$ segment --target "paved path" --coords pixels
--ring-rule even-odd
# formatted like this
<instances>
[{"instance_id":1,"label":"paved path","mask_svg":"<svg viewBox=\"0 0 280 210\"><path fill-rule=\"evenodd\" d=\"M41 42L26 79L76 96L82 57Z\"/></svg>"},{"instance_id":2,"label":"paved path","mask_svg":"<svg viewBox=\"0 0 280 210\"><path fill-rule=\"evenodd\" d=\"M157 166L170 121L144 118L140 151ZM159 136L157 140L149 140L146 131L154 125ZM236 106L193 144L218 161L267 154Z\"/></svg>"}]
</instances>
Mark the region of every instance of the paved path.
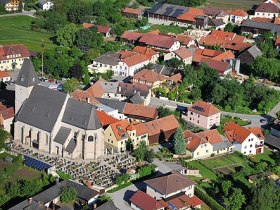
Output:
<instances>
[{"instance_id":1,"label":"paved path","mask_svg":"<svg viewBox=\"0 0 280 210\"><path fill-rule=\"evenodd\" d=\"M36 10L32 10L30 11L26 11L18 13L13 13L0 15L0 17L4 17L17 16L22 15L29 16L35 18L35 16Z\"/></svg>"}]
</instances>

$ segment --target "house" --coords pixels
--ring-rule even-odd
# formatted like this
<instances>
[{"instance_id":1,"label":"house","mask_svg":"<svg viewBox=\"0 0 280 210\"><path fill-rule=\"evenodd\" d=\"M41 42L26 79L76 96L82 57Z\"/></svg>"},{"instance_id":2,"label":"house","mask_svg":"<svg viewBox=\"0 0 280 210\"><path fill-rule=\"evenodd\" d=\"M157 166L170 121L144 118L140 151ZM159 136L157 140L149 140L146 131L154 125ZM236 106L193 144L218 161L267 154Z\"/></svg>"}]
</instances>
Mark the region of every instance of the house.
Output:
<instances>
[{"instance_id":1,"label":"house","mask_svg":"<svg viewBox=\"0 0 280 210\"><path fill-rule=\"evenodd\" d=\"M108 126L104 133L105 137L105 143L107 148L111 148L112 153L117 153L126 151L126 148L128 140L130 139L134 149L138 147L137 146L139 142L144 141L147 146L148 144L148 135L147 130L143 129L142 130L138 129L132 124L130 124L129 120L125 119L111 124Z\"/></svg>"},{"instance_id":2,"label":"house","mask_svg":"<svg viewBox=\"0 0 280 210\"><path fill-rule=\"evenodd\" d=\"M177 25L181 26L182 27L187 27L191 25L196 25L197 19L195 18L200 17L201 17L205 15L203 10L198 8L194 8L190 7L186 12L182 14L177 17Z\"/></svg>"},{"instance_id":3,"label":"house","mask_svg":"<svg viewBox=\"0 0 280 210\"><path fill-rule=\"evenodd\" d=\"M176 74L177 73L175 68L171 67L169 67L162 65L156 64L152 64L150 68L151 68L151 70L155 71L155 72L164 76L170 77Z\"/></svg>"},{"instance_id":4,"label":"house","mask_svg":"<svg viewBox=\"0 0 280 210\"><path fill-rule=\"evenodd\" d=\"M113 201L111 200L109 201L108 201L105 203L97 207L95 210L121 210L119 209L115 206Z\"/></svg>"},{"instance_id":5,"label":"house","mask_svg":"<svg viewBox=\"0 0 280 210\"><path fill-rule=\"evenodd\" d=\"M163 141L167 141L172 139L176 131L180 126L177 120L174 115L169 115L171 116L168 116L150 121L145 123L140 124L136 124L136 129L145 130L145 128L148 132L149 140L149 144L152 145Z\"/></svg>"},{"instance_id":6,"label":"house","mask_svg":"<svg viewBox=\"0 0 280 210\"><path fill-rule=\"evenodd\" d=\"M142 33L136 32L126 31L120 36L122 37L120 37L122 41L127 43L128 44L135 44L143 35Z\"/></svg>"},{"instance_id":7,"label":"house","mask_svg":"<svg viewBox=\"0 0 280 210\"><path fill-rule=\"evenodd\" d=\"M103 129L97 115L95 106L85 102L72 99L68 94L58 91L52 90L46 87L39 85L39 81L33 66L30 60L26 58L15 83L15 111L17 116L14 125L14 144L22 144L36 150L68 158L96 159L100 156L104 154L104 140Z\"/></svg>"},{"instance_id":8,"label":"house","mask_svg":"<svg viewBox=\"0 0 280 210\"><path fill-rule=\"evenodd\" d=\"M156 63L159 58L159 53L156 51L154 49L142 46L135 46L132 51L135 52L139 53L148 57L149 58L151 63Z\"/></svg>"},{"instance_id":9,"label":"house","mask_svg":"<svg viewBox=\"0 0 280 210\"><path fill-rule=\"evenodd\" d=\"M96 191L83 185L80 183L75 182L71 180L64 180L60 182L41 192L33 196L10 208L8 209L11 210L32 209L58 209L56 208L63 209L72 209L72 207L66 207L65 204L61 203L60 199L60 195L63 188L73 187L76 190L77 194L77 198L81 203L86 204L92 204L92 202L96 200L99 195L100 194Z\"/></svg>"},{"instance_id":10,"label":"house","mask_svg":"<svg viewBox=\"0 0 280 210\"><path fill-rule=\"evenodd\" d=\"M24 59L29 58L30 58L30 53L26 47L22 44L14 44L12 45L0 45L0 71L11 70L15 70L20 69L23 63Z\"/></svg>"},{"instance_id":11,"label":"house","mask_svg":"<svg viewBox=\"0 0 280 210\"><path fill-rule=\"evenodd\" d=\"M3 4L5 8L6 11L17 11L19 8L20 1L18 0L0 0L0 4Z\"/></svg>"},{"instance_id":12,"label":"house","mask_svg":"<svg viewBox=\"0 0 280 210\"><path fill-rule=\"evenodd\" d=\"M144 13L141 9L137 9L126 7L122 12L123 15L130 18L135 18L139 20L143 19L142 18L143 13Z\"/></svg>"},{"instance_id":13,"label":"house","mask_svg":"<svg viewBox=\"0 0 280 210\"><path fill-rule=\"evenodd\" d=\"M48 0L39 0L38 5L38 7L44 11L47 11L53 8L54 4L52 1Z\"/></svg>"},{"instance_id":14,"label":"house","mask_svg":"<svg viewBox=\"0 0 280 210\"><path fill-rule=\"evenodd\" d=\"M280 153L280 137L275 136L271 134L266 134L265 137L265 145L269 147L267 148L273 149L271 150L279 151Z\"/></svg>"},{"instance_id":15,"label":"house","mask_svg":"<svg viewBox=\"0 0 280 210\"><path fill-rule=\"evenodd\" d=\"M89 71L92 72L106 73L109 70L113 71L115 76L117 75L122 76L132 76L137 72L141 70L146 65L155 61L151 57L137 52L127 51L121 51L116 53L110 52L108 52L94 59L92 64L88 66Z\"/></svg>"},{"instance_id":16,"label":"house","mask_svg":"<svg viewBox=\"0 0 280 210\"><path fill-rule=\"evenodd\" d=\"M224 130L226 136L233 145L234 147L234 151L236 151L240 152L245 155L253 155L261 153L263 153L264 149L264 137L259 127L251 128L246 128L241 126L237 124L232 121L229 121L225 126L223 130Z\"/></svg>"},{"instance_id":17,"label":"house","mask_svg":"<svg viewBox=\"0 0 280 210\"><path fill-rule=\"evenodd\" d=\"M184 134L184 138L186 139L187 145L186 143L187 154L191 156L194 159L201 159L210 157L212 155L220 155L232 152L233 148L230 142L224 137L220 135L218 131L215 128L214 130L210 130L198 133L194 133L190 131L185 131Z\"/></svg>"},{"instance_id":18,"label":"house","mask_svg":"<svg viewBox=\"0 0 280 210\"><path fill-rule=\"evenodd\" d=\"M257 46L258 45L253 45L253 46L249 48L240 54L238 57L239 58L241 63L252 64L257 57L262 56L262 52L261 51Z\"/></svg>"},{"instance_id":19,"label":"house","mask_svg":"<svg viewBox=\"0 0 280 210\"><path fill-rule=\"evenodd\" d=\"M201 63L205 63L207 65L211 68L217 70L217 71L220 76L224 76L230 74L232 71L233 70L231 64L229 62L225 61L219 61L211 59L203 58L201 59Z\"/></svg>"},{"instance_id":20,"label":"house","mask_svg":"<svg viewBox=\"0 0 280 210\"><path fill-rule=\"evenodd\" d=\"M138 190L138 191L134 193L132 197L129 199L131 204L131 208L135 210L164 210L164 206L158 201L154 198L152 197L148 194L140 190ZM144 201L146 202L143 202Z\"/></svg>"},{"instance_id":21,"label":"house","mask_svg":"<svg viewBox=\"0 0 280 210\"><path fill-rule=\"evenodd\" d=\"M11 130L11 127L13 123L14 115L14 108L12 107L5 106L0 100L0 128L2 128L8 132L12 131Z\"/></svg>"},{"instance_id":22,"label":"house","mask_svg":"<svg viewBox=\"0 0 280 210\"><path fill-rule=\"evenodd\" d=\"M230 32L226 32L217 30L215 30L208 34L207 36L203 37L199 40L199 45L204 46L218 46L225 49L230 50L237 52L243 51L251 46L251 44L247 43L246 42L246 37L244 36L238 35L234 33ZM248 21L247 19L246 23Z\"/></svg>"},{"instance_id":23,"label":"house","mask_svg":"<svg viewBox=\"0 0 280 210\"><path fill-rule=\"evenodd\" d=\"M179 49L164 55L164 60L169 60L175 58L179 59L179 60L183 61L184 64L188 65L192 63L192 61L193 53L185 47L183 47L179 48Z\"/></svg>"},{"instance_id":24,"label":"house","mask_svg":"<svg viewBox=\"0 0 280 210\"><path fill-rule=\"evenodd\" d=\"M254 36L262 35L267 32L270 32L277 35L280 35L280 25L278 24L273 23L269 22L261 22L253 20L245 20L241 25L241 30L242 32L251 34Z\"/></svg>"},{"instance_id":25,"label":"house","mask_svg":"<svg viewBox=\"0 0 280 210\"><path fill-rule=\"evenodd\" d=\"M193 46L197 45L196 44L195 40L188 36L183 34L180 34L176 36L176 40L179 41L182 46L185 46L189 48L189 47Z\"/></svg>"},{"instance_id":26,"label":"house","mask_svg":"<svg viewBox=\"0 0 280 210\"><path fill-rule=\"evenodd\" d=\"M238 9L234 10L234 11L230 13L229 17L229 21L235 24L240 25L242 21L248 19L248 13L245 11L241 9Z\"/></svg>"},{"instance_id":27,"label":"house","mask_svg":"<svg viewBox=\"0 0 280 210\"><path fill-rule=\"evenodd\" d=\"M101 109L99 109L98 105L97 107L97 111L96 109L97 116L104 130L110 125L119 121L120 120L116 118L112 116L111 116Z\"/></svg>"},{"instance_id":28,"label":"house","mask_svg":"<svg viewBox=\"0 0 280 210\"><path fill-rule=\"evenodd\" d=\"M82 24L83 28L89 28L94 27L96 26L97 28L97 32L102 34L103 36L107 38L108 37L110 37L110 34L111 28L107 26L98 25L97 27L95 24L83 22L85 23Z\"/></svg>"},{"instance_id":29,"label":"house","mask_svg":"<svg viewBox=\"0 0 280 210\"><path fill-rule=\"evenodd\" d=\"M251 183L253 183L259 180L260 179L266 178L271 179L275 181L279 178L277 175L269 171L267 171L262 173L251 175L248 177L248 181Z\"/></svg>"},{"instance_id":30,"label":"house","mask_svg":"<svg viewBox=\"0 0 280 210\"><path fill-rule=\"evenodd\" d=\"M255 11L254 17L269 18L278 17L280 9L279 8L279 4L277 0L267 0L258 6Z\"/></svg>"},{"instance_id":31,"label":"house","mask_svg":"<svg viewBox=\"0 0 280 210\"><path fill-rule=\"evenodd\" d=\"M274 124L271 126L271 133L272 135L277 137L280 138L280 124L279 120L275 120Z\"/></svg>"},{"instance_id":32,"label":"house","mask_svg":"<svg viewBox=\"0 0 280 210\"><path fill-rule=\"evenodd\" d=\"M158 87L167 79L162 75L157 73L151 70L150 70L145 69L135 74L132 78L132 82L134 83L143 84L148 86L152 88L153 89Z\"/></svg>"},{"instance_id":33,"label":"house","mask_svg":"<svg viewBox=\"0 0 280 210\"><path fill-rule=\"evenodd\" d=\"M195 125L205 129L210 129L212 128L220 125L220 121L221 111L218 109L213 105L209 103L201 101L196 101L193 105L188 108L187 116L183 116L184 119L189 122Z\"/></svg>"},{"instance_id":34,"label":"house","mask_svg":"<svg viewBox=\"0 0 280 210\"><path fill-rule=\"evenodd\" d=\"M0 83L2 81L3 82L7 82L11 80L10 74L8 72L4 71L0 71Z\"/></svg>"}]
</instances>

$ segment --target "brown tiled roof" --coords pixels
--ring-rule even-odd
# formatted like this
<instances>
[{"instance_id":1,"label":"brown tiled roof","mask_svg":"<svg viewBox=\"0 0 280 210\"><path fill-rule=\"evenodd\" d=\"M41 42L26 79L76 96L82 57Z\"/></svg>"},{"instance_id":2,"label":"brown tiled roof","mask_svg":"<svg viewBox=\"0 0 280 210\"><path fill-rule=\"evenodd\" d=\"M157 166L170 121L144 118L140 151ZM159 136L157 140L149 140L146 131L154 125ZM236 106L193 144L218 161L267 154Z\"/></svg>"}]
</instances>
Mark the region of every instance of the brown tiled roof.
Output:
<instances>
[{"instance_id":1,"label":"brown tiled roof","mask_svg":"<svg viewBox=\"0 0 280 210\"><path fill-rule=\"evenodd\" d=\"M150 48L149 48L142 46L138 46L134 47L133 51L136 52L140 53L141 54L146 55L149 59L153 58L151 57L157 54L157 53L156 51Z\"/></svg>"},{"instance_id":2,"label":"brown tiled roof","mask_svg":"<svg viewBox=\"0 0 280 210\"><path fill-rule=\"evenodd\" d=\"M103 111L96 110L97 116L99 120L103 127L104 126L105 126L118 122L119 120L115 118L110 116Z\"/></svg>"},{"instance_id":3,"label":"brown tiled roof","mask_svg":"<svg viewBox=\"0 0 280 210\"><path fill-rule=\"evenodd\" d=\"M235 55L232 53L233 52L229 50L224 52L223 53L216 56L212 58L213 60L220 61L224 61L228 60L235 59Z\"/></svg>"},{"instance_id":4,"label":"brown tiled roof","mask_svg":"<svg viewBox=\"0 0 280 210\"><path fill-rule=\"evenodd\" d=\"M187 208L185 207L191 208L189 207L194 208L199 205L202 204L202 201L198 198L196 196L190 197L185 194L180 194L177 196L173 196L172 198L165 201L167 204L167 206L169 202L170 203L174 205L179 209Z\"/></svg>"},{"instance_id":5,"label":"brown tiled roof","mask_svg":"<svg viewBox=\"0 0 280 210\"><path fill-rule=\"evenodd\" d=\"M156 119L158 115L158 112L156 108L142 105L140 104L136 104L126 103L125 108L124 106L123 114L128 115L141 117L151 119Z\"/></svg>"},{"instance_id":6,"label":"brown tiled roof","mask_svg":"<svg viewBox=\"0 0 280 210\"><path fill-rule=\"evenodd\" d=\"M273 20L272 18L266 18L258 17L254 17L250 19L257 22L266 22L270 23L274 21Z\"/></svg>"},{"instance_id":7,"label":"brown tiled roof","mask_svg":"<svg viewBox=\"0 0 280 210\"><path fill-rule=\"evenodd\" d=\"M125 31L121 36L122 39L125 39L129 41L136 41L141 37L144 35L141 33L135 32Z\"/></svg>"},{"instance_id":8,"label":"brown tiled roof","mask_svg":"<svg viewBox=\"0 0 280 210\"><path fill-rule=\"evenodd\" d=\"M179 49L174 51L174 53L175 53L182 59L186 59L192 56L193 55L191 51L184 47L182 47Z\"/></svg>"},{"instance_id":9,"label":"brown tiled roof","mask_svg":"<svg viewBox=\"0 0 280 210\"><path fill-rule=\"evenodd\" d=\"M214 16L218 15L223 11L219 8L211 7L207 7L205 8L204 9L204 13L207 15Z\"/></svg>"},{"instance_id":10,"label":"brown tiled roof","mask_svg":"<svg viewBox=\"0 0 280 210\"><path fill-rule=\"evenodd\" d=\"M173 193L179 191L188 187L196 184L195 182L180 174L176 173L172 173L167 175L166 175L152 179L145 181L144 182L150 187L163 195L165 195Z\"/></svg>"},{"instance_id":11,"label":"brown tiled roof","mask_svg":"<svg viewBox=\"0 0 280 210\"><path fill-rule=\"evenodd\" d=\"M21 54L20 58L21 57L30 57L30 53L26 47L22 44L14 44L12 45L0 45L0 61L3 60L15 59L14 58L14 57L7 58L6 56L13 55Z\"/></svg>"},{"instance_id":12,"label":"brown tiled roof","mask_svg":"<svg viewBox=\"0 0 280 210\"><path fill-rule=\"evenodd\" d=\"M255 12L259 12L272 13L279 13L279 9L275 4L271 3L261 3L263 4L259 5L255 11Z\"/></svg>"},{"instance_id":13,"label":"brown tiled roof","mask_svg":"<svg viewBox=\"0 0 280 210\"><path fill-rule=\"evenodd\" d=\"M83 28L90 28L94 26L94 24L84 22L83 25L82 23Z\"/></svg>"},{"instance_id":14,"label":"brown tiled roof","mask_svg":"<svg viewBox=\"0 0 280 210\"><path fill-rule=\"evenodd\" d=\"M203 144L207 143L207 140L188 130L184 132L184 137L187 141L187 145L186 146L187 150L191 151L195 151L201 144Z\"/></svg>"},{"instance_id":15,"label":"brown tiled roof","mask_svg":"<svg viewBox=\"0 0 280 210\"><path fill-rule=\"evenodd\" d=\"M106 26L99 25L97 28L98 32L100 33L104 33L104 34L108 33L111 29L110 27Z\"/></svg>"},{"instance_id":16,"label":"brown tiled roof","mask_svg":"<svg viewBox=\"0 0 280 210\"><path fill-rule=\"evenodd\" d=\"M211 104L206 102L200 101L196 101L192 106L188 108L188 110L204 116L207 116L208 117L221 112L221 111ZM199 107L198 108L198 109L195 108ZM200 109L201 108L203 109Z\"/></svg>"},{"instance_id":17,"label":"brown tiled roof","mask_svg":"<svg viewBox=\"0 0 280 210\"><path fill-rule=\"evenodd\" d=\"M131 96L135 95L135 93L139 92L141 97L142 96L145 97L149 95L149 91L150 87L147 86L147 85L135 83L134 84L121 82L120 81L119 86L118 93L123 95L127 97L131 97Z\"/></svg>"},{"instance_id":18,"label":"brown tiled roof","mask_svg":"<svg viewBox=\"0 0 280 210\"><path fill-rule=\"evenodd\" d=\"M151 70L149 70L145 69L137 73L133 76L133 79L136 79L141 81L145 81L150 83L154 83L158 81L162 81L165 80L165 76L164 78L162 75L155 72Z\"/></svg>"},{"instance_id":19,"label":"brown tiled roof","mask_svg":"<svg viewBox=\"0 0 280 210\"><path fill-rule=\"evenodd\" d=\"M206 64L211 68L217 70L218 74L223 75L225 71L229 70L231 67L230 63L228 62L221 61L217 61L212 59L205 58L201 58L200 62L202 62Z\"/></svg>"},{"instance_id":20,"label":"brown tiled roof","mask_svg":"<svg viewBox=\"0 0 280 210\"><path fill-rule=\"evenodd\" d=\"M147 45L163 48L167 48L168 49L172 47L172 45L176 42L175 38L170 36L164 35L148 34L144 34L139 40L139 42L143 43Z\"/></svg>"},{"instance_id":21,"label":"brown tiled roof","mask_svg":"<svg viewBox=\"0 0 280 210\"><path fill-rule=\"evenodd\" d=\"M149 195L139 190L130 198L130 201L142 210L157 210L163 207L158 201Z\"/></svg>"},{"instance_id":22,"label":"brown tiled roof","mask_svg":"<svg viewBox=\"0 0 280 210\"><path fill-rule=\"evenodd\" d=\"M126 63L128 67L129 66L130 67L150 60L151 59L146 56L147 55L141 54L137 54L139 53L135 54L131 56L127 57L123 59L122 58L122 62Z\"/></svg>"},{"instance_id":23,"label":"brown tiled roof","mask_svg":"<svg viewBox=\"0 0 280 210\"><path fill-rule=\"evenodd\" d=\"M100 104L100 102L92 96L89 92L80 90L75 90L72 94L71 92L71 96L75 99L80 101L84 101L94 105L96 104Z\"/></svg>"},{"instance_id":24,"label":"brown tiled roof","mask_svg":"<svg viewBox=\"0 0 280 210\"><path fill-rule=\"evenodd\" d=\"M186 35L180 34L181 35L177 35L176 40L183 44L184 45L188 45L191 40L192 42L192 38L191 38Z\"/></svg>"},{"instance_id":25,"label":"brown tiled roof","mask_svg":"<svg viewBox=\"0 0 280 210\"><path fill-rule=\"evenodd\" d=\"M125 13L137 15L139 15L143 14L143 11L140 9L136 9L127 7L121 12Z\"/></svg>"},{"instance_id":26,"label":"brown tiled roof","mask_svg":"<svg viewBox=\"0 0 280 210\"><path fill-rule=\"evenodd\" d=\"M182 81L182 75L179 73L176 74L168 78L166 79L175 83L178 83Z\"/></svg>"},{"instance_id":27,"label":"brown tiled roof","mask_svg":"<svg viewBox=\"0 0 280 210\"><path fill-rule=\"evenodd\" d=\"M180 126L177 120L174 115L169 115L171 116L168 116L151 121L137 125L137 128L142 129L146 129L148 132L149 136L151 136L162 133L161 132L161 131L165 132L173 130L175 130L180 127Z\"/></svg>"},{"instance_id":28,"label":"brown tiled roof","mask_svg":"<svg viewBox=\"0 0 280 210\"><path fill-rule=\"evenodd\" d=\"M8 107L2 104L4 103L0 102L0 114L3 118L4 120L9 119L14 117L14 108L12 107Z\"/></svg>"},{"instance_id":29,"label":"brown tiled roof","mask_svg":"<svg viewBox=\"0 0 280 210\"><path fill-rule=\"evenodd\" d=\"M102 96L104 93L104 91L100 84L100 82L104 82L105 80L101 78L99 80L86 90L86 93L87 91L90 95L91 93L91 96L98 97L102 97Z\"/></svg>"}]
</instances>

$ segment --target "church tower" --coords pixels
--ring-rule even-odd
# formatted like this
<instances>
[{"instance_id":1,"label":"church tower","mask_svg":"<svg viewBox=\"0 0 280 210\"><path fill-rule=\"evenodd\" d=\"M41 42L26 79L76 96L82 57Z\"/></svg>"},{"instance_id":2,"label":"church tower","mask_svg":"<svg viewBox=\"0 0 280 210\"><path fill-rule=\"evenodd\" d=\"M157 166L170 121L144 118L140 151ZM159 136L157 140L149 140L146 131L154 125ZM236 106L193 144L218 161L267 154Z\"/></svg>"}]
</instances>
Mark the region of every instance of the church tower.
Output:
<instances>
[{"instance_id":1,"label":"church tower","mask_svg":"<svg viewBox=\"0 0 280 210\"><path fill-rule=\"evenodd\" d=\"M36 73L32 63L29 59L25 59L22 66L16 81L15 84L15 114L17 114L17 113L26 99L28 98L34 86L34 85L39 84L39 80Z\"/></svg>"}]
</instances>

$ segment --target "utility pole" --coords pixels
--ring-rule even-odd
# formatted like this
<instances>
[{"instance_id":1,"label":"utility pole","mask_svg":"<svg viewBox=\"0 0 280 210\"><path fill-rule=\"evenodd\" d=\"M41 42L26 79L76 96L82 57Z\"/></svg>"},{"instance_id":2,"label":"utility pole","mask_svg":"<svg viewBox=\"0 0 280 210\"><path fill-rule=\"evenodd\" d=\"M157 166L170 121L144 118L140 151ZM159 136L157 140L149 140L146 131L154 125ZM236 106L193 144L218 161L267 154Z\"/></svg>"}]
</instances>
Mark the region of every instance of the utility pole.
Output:
<instances>
[{"instance_id":1,"label":"utility pole","mask_svg":"<svg viewBox=\"0 0 280 210\"><path fill-rule=\"evenodd\" d=\"M42 55L41 60L42 58L41 72L41 77L43 77L44 71L43 72L44 66L44 42L42 39L41 45L42 51Z\"/></svg>"}]
</instances>

